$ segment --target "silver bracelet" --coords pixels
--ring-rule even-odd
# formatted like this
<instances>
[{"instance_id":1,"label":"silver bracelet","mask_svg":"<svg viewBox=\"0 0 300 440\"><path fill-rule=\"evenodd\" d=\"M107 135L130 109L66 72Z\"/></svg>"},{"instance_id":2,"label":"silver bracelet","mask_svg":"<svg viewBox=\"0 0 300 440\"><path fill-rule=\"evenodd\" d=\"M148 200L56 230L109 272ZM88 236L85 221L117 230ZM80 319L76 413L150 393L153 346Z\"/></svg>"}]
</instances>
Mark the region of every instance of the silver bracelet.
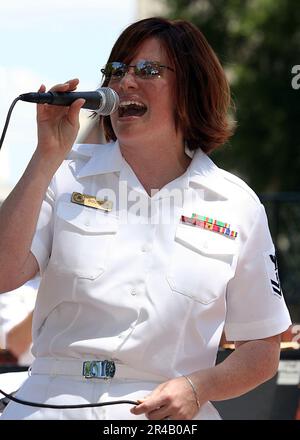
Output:
<instances>
[{"instance_id":1,"label":"silver bracelet","mask_svg":"<svg viewBox=\"0 0 300 440\"><path fill-rule=\"evenodd\" d=\"M193 391L197 405L200 410L200 406L201 406L199 401L196 389L192 381L188 376L182 375L189 383Z\"/></svg>"}]
</instances>

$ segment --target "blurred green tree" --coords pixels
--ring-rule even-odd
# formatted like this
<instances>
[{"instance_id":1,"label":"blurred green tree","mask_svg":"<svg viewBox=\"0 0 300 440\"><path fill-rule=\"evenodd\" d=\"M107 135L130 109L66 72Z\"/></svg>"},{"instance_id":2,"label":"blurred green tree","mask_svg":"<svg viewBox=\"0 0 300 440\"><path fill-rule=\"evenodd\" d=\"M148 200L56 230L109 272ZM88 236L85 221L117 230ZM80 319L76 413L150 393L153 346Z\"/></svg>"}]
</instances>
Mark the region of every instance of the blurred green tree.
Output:
<instances>
[{"instance_id":1,"label":"blurred green tree","mask_svg":"<svg viewBox=\"0 0 300 440\"><path fill-rule=\"evenodd\" d=\"M300 191L300 89L296 90L292 87L292 67L300 64L300 8L297 0L164 0L169 10L169 17L188 19L200 28L218 55L228 74L232 89L232 94L236 109L237 130L230 142L213 154L213 158L218 165L244 178L256 192L281 191Z\"/></svg>"}]
</instances>

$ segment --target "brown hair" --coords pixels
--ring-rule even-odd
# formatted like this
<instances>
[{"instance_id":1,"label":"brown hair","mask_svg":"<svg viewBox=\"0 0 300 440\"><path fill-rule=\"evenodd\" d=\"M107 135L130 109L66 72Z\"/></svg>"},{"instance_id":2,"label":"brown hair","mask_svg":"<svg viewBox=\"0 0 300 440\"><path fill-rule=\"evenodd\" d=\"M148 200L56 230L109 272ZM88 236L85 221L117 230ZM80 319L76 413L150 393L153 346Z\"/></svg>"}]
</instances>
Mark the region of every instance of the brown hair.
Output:
<instances>
[{"instance_id":1,"label":"brown hair","mask_svg":"<svg viewBox=\"0 0 300 440\"><path fill-rule=\"evenodd\" d=\"M226 142L233 132L233 127L229 120L228 113L231 102L229 86L223 69L216 55L200 30L192 24L183 20L169 20L157 17L152 17L133 23L124 30L116 42L107 62L118 61L129 63L145 39L156 38L160 41L175 69L176 79L174 114L176 128L180 127L183 133L184 139L190 149L194 150L200 147L208 153ZM107 141L116 140L116 136L113 130L109 116L102 118ZM108 86L109 79L105 78L102 86Z\"/></svg>"}]
</instances>

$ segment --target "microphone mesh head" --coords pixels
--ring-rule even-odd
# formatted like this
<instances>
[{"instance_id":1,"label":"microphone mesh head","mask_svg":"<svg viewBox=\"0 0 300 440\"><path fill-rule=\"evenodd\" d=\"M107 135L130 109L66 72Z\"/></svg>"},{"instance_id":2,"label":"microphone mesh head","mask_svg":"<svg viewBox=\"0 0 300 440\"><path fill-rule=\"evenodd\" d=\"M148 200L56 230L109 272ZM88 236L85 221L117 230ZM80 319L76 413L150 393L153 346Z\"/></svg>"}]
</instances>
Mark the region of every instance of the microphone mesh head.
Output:
<instances>
[{"instance_id":1,"label":"microphone mesh head","mask_svg":"<svg viewBox=\"0 0 300 440\"><path fill-rule=\"evenodd\" d=\"M101 103L99 107L96 111L97 113L105 116L110 114L116 111L119 105L119 97L117 93L112 89L108 87L102 87L97 90L101 95L102 98Z\"/></svg>"}]
</instances>

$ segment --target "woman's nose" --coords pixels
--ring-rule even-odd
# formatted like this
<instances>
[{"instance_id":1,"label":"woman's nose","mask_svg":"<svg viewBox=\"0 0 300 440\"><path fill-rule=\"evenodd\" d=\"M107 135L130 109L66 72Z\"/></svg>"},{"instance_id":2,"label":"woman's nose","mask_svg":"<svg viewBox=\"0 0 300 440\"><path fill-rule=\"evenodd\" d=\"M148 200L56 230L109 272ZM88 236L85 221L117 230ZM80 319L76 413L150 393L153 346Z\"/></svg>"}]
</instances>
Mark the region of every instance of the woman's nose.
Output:
<instances>
[{"instance_id":1,"label":"woman's nose","mask_svg":"<svg viewBox=\"0 0 300 440\"><path fill-rule=\"evenodd\" d=\"M135 74L134 69L133 67L129 67L128 71L126 72L120 81L120 87L127 88L137 87L136 75Z\"/></svg>"}]
</instances>

